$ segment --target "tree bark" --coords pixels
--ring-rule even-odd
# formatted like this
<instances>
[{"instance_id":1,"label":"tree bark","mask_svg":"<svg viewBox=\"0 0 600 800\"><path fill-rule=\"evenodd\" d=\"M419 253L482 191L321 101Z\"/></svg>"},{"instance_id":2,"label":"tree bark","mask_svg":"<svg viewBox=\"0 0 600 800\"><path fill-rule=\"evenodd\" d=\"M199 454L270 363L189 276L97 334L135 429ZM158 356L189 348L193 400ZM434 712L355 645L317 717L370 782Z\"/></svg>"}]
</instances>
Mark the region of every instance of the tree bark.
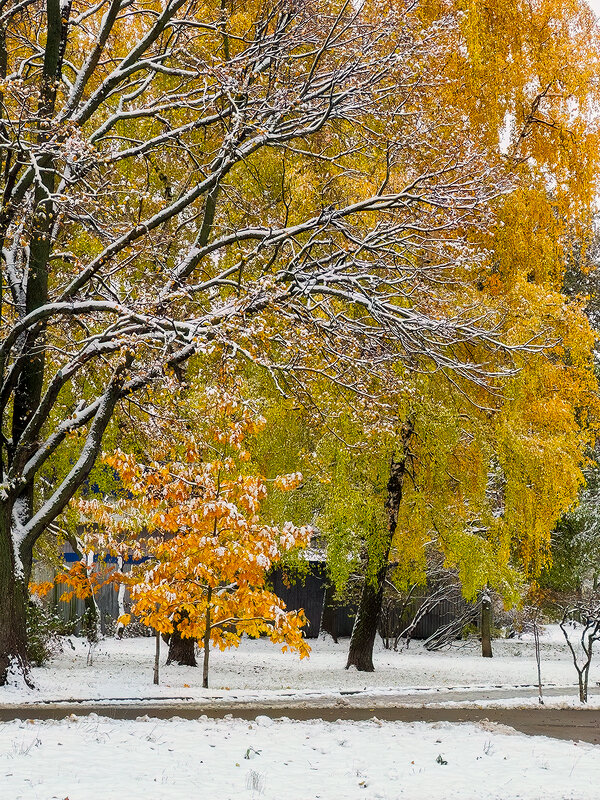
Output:
<instances>
[{"instance_id":1,"label":"tree bark","mask_svg":"<svg viewBox=\"0 0 600 800\"><path fill-rule=\"evenodd\" d=\"M481 634L482 656L490 658L493 657L491 639L492 617L492 605L490 595L484 592L481 603Z\"/></svg>"},{"instance_id":2,"label":"tree bark","mask_svg":"<svg viewBox=\"0 0 600 800\"><path fill-rule=\"evenodd\" d=\"M385 537L377 554L370 559L376 558L376 569L374 577L365 579L350 643L346 669L353 667L360 671L374 672L373 651L378 623L381 612L389 555L396 530L400 503L402 499L403 482L410 456L408 445L414 430L411 422L406 422L402 432L402 451L399 459L392 458L385 505L388 523ZM373 564L367 564L368 573L373 571L369 569Z\"/></svg>"},{"instance_id":3,"label":"tree bark","mask_svg":"<svg viewBox=\"0 0 600 800\"><path fill-rule=\"evenodd\" d=\"M161 634L157 629L155 632L155 654L153 676L153 684L158 686L159 682L160 655L160 648Z\"/></svg>"},{"instance_id":4,"label":"tree bark","mask_svg":"<svg viewBox=\"0 0 600 800\"><path fill-rule=\"evenodd\" d=\"M170 636L169 643L169 650L166 665L174 663L184 666L189 666L196 667L197 665L195 650L196 639L189 637L182 637L179 632L177 625L175 625L173 632Z\"/></svg>"},{"instance_id":5,"label":"tree bark","mask_svg":"<svg viewBox=\"0 0 600 800\"><path fill-rule=\"evenodd\" d=\"M27 651L27 613L28 589L34 541L23 540L15 543L13 533L20 533L18 528L12 531L15 502L19 504L18 524L22 524L34 515L34 485L31 478L19 487L17 496L8 497L6 488L0 504L0 685L5 684L11 668L16 668L31 687ZM53 134L40 123L37 138L42 160L48 155L48 161L34 190L32 225L25 285L24 308L20 309L21 314L28 314L48 303L48 263L51 250L51 230L54 220L54 200L56 173L53 157L44 152L44 146ZM21 354L18 358L12 412L12 442L8 450L10 459L17 451L20 440L41 399L45 369L45 322L23 334ZM46 0L46 35L37 114L41 120L49 120L54 113L67 39L70 2L63 4L58 0ZM25 444L11 466L17 469L30 457L34 443ZM6 42L3 34L0 43L0 72L6 73ZM5 466L2 462L0 480L5 480Z\"/></svg>"},{"instance_id":6,"label":"tree bark","mask_svg":"<svg viewBox=\"0 0 600 800\"><path fill-rule=\"evenodd\" d=\"M207 590L206 622L203 643L204 650L203 657L203 688L208 688L209 663L210 645L211 621L211 617L210 613L211 607L211 600L212 590L210 585Z\"/></svg>"},{"instance_id":7,"label":"tree bark","mask_svg":"<svg viewBox=\"0 0 600 800\"><path fill-rule=\"evenodd\" d=\"M29 676L29 663L27 655L27 611L29 571L31 562L22 564L14 549L11 534L10 510L7 503L0 503L0 686L5 684L12 666L22 674L27 684L32 686Z\"/></svg>"},{"instance_id":8,"label":"tree bark","mask_svg":"<svg viewBox=\"0 0 600 800\"><path fill-rule=\"evenodd\" d=\"M346 668L353 666L359 671L374 672L373 657L373 650L382 603L388 559L391 543L391 539L389 545L380 558L380 566L374 580L366 580L362 591L356 618L351 638Z\"/></svg>"}]
</instances>

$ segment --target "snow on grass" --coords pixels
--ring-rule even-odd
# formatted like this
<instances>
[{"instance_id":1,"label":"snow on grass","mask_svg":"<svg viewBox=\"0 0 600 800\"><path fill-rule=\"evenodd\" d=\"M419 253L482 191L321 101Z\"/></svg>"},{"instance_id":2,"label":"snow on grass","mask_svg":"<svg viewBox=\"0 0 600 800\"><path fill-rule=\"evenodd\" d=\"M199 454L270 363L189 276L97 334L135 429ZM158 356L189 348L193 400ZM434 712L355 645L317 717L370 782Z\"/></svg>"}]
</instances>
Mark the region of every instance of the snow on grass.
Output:
<instances>
[{"instance_id":1,"label":"snow on grass","mask_svg":"<svg viewBox=\"0 0 600 800\"><path fill-rule=\"evenodd\" d=\"M282 653L269 641L244 639L240 647L226 651L213 650L211 654L210 689L202 690L202 669L164 665L167 649L163 647L160 687L152 686L154 639L104 639L95 650L93 666L86 666L87 646L84 640L72 637L46 667L33 669L33 678L39 689L34 692L15 687L0 687L0 702L38 702L44 700L142 698L172 698L245 700L294 699L339 696L340 692L366 692L372 694L408 694L415 689L447 690L451 688L531 685L538 681L533 642L528 639L495 640L493 659L482 659L477 641L439 652L426 652L420 642L413 642L408 649L398 652L384 650L378 641L375 656L375 673L364 673L345 669L348 639L335 644L330 638L313 640L311 657L302 661L294 654ZM569 652L556 625L549 626L542 644L542 676L544 683L570 687L576 683L576 675ZM590 689L593 695L600 676L600 651L590 673ZM574 700L578 693L572 688Z\"/></svg>"},{"instance_id":2,"label":"snow on grass","mask_svg":"<svg viewBox=\"0 0 600 800\"><path fill-rule=\"evenodd\" d=\"M455 700L451 698L432 702L427 701L422 704L423 708L432 708L496 709L536 708L559 709L600 709L600 695L589 697L587 704L582 704L578 697L577 691L571 694L543 695L543 702L541 706L537 695L529 697L516 696L512 697L473 699L463 698Z\"/></svg>"},{"instance_id":3,"label":"snow on grass","mask_svg":"<svg viewBox=\"0 0 600 800\"><path fill-rule=\"evenodd\" d=\"M127 722L91 716L49 722L21 721L0 724L0 796L17 800L97 800L113 797L142 800L179 800L192 796L244 800L391 800L402 797L414 800L484 800L556 800L597 798L600 770L597 747L517 734L510 728L487 722L476 724L319 721L302 722L261 717L252 722L235 719L160 720L144 718Z\"/></svg>"},{"instance_id":4,"label":"snow on grass","mask_svg":"<svg viewBox=\"0 0 600 800\"><path fill-rule=\"evenodd\" d=\"M599 748L590 745L522 735L495 723L327 722L261 718L254 722L238 719L111 720L94 715L57 721L17 721L0 724L0 798L14 800L103 800L107 797L156 800L194 796L255 800L397 800L452 800L592 800L597 798L600 779ZM161 686L152 686L153 639L105 639L95 650L93 666L86 666L87 644L73 637L46 667L33 669L37 692L14 686L0 687L0 703L54 700L187 698L207 702L309 702L314 699L329 700L332 704L369 702L381 694L384 703L398 703L416 689L436 691L449 707L461 694L461 687L472 690L459 704L483 706L478 698L490 692L484 706L537 705L536 699L491 699L490 686L507 687L500 694L510 698L513 686L536 683L537 675L533 642L524 639L494 641L494 659L482 659L477 642L430 654L417 641L402 652L384 651L378 642L373 674L344 670L348 641L315 640L310 660L282 653L265 640L244 640L239 649L211 653L211 690L201 689L201 669L161 666ZM573 688L546 702L554 706L578 705L573 666L561 632L549 627L542 643L543 681ZM600 672L600 662L593 664L589 687L595 691ZM590 705L600 705L600 698L592 698Z\"/></svg>"}]
</instances>

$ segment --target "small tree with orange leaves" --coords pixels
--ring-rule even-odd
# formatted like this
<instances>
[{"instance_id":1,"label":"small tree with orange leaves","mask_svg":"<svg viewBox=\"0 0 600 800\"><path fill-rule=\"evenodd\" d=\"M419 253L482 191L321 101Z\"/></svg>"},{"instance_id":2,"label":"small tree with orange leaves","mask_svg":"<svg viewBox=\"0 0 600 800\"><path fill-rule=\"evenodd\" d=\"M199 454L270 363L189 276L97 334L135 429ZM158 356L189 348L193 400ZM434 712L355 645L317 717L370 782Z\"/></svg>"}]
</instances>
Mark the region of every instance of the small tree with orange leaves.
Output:
<instances>
[{"instance_id":1,"label":"small tree with orange leaves","mask_svg":"<svg viewBox=\"0 0 600 800\"><path fill-rule=\"evenodd\" d=\"M102 458L118 475L127 496L114 500L82 499L78 505L85 520L95 523L87 535L87 545L95 551L141 561L128 574L116 570L105 580L130 586L133 614L158 632L171 635L170 660L177 660L177 645L200 643L204 650L203 686L208 687L209 644L224 648L238 645L242 635L265 636L304 657L310 652L300 630L306 621L303 611L286 611L284 602L267 588L267 573L290 549L307 546L311 532L309 527L297 527L288 522L281 527L264 523L259 514L261 503L267 494L267 482L262 476L250 473L249 454L243 447L246 434L257 432L265 422L245 403L222 389L206 393L223 423L212 430L214 460L206 461L201 457L207 445L188 435L184 458L140 463L134 456L118 450ZM294 489L302 480L300 473L276 477L272 483L276 490ZM81 568L69 578L72 586L82 572ZM90 584L85 575L79 594ZM125 614L120 621L127 624L131 617Z\"/></svg>"}]
</instances>

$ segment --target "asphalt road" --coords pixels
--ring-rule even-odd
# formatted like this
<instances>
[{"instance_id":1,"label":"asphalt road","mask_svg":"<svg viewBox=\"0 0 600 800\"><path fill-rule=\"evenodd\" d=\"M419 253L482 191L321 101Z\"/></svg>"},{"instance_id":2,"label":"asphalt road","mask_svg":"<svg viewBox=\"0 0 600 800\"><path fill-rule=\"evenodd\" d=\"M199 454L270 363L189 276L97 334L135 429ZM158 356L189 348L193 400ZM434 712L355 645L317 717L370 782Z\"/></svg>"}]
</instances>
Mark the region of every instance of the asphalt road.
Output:
<instances>
[{"instance_id":1,"label":"asphalt road","mask_svg":"<svg viewBox=\"0 0 600 800\"><path fill-rule=\"evenodd\" d=\"M347 704L341 705L320 705L313 702L309 705L229 704L208 705L195 702L145 702L120 703L53 703L0 706L0 721L19 719L61 719L73 714L80 715L94 714L116 719L133 719L143 715L164 719L176 716L191 719L204 715L213 718L221 718L227 715L237 718L252 719L259 715L305 720L318 718L330 721L339 719L350 720L365 720L374 717L384 720L410 722L423 721L476 722L484 719L510 726L526 734L548 736L565 740L585 741L594 744L600 744L600 710L584 709L549 709L542 707L506 709L446 708L427 708L417 705L378 705L370 707Z\"/></svg>"}]
</instances>

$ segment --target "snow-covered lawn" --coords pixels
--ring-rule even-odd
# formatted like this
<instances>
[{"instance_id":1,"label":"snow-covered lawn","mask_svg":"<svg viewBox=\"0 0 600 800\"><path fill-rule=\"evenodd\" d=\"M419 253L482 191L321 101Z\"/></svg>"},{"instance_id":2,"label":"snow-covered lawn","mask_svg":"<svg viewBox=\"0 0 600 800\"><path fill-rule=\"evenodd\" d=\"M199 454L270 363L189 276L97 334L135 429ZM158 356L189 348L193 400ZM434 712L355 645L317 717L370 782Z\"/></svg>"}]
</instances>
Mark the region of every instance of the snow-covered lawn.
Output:
<instances>
[{"instance_id":1,"label":"snow-covered lawn","mask_svg":"<svg viewBox=\"0 0 600 800\"><path fill-rule=\"evenodd\" d=\"M413 800L597 800L600 782L600 749L591 745L524 735L494 723L427 723L275 720L263 716L254 721L228 718L114 720L93 715L56 721L19 720L0 724L0 800L104 800L108 797L150 800L183 800L194 796L229 800L393 800L404 797ZM32 671L38 689L33 692L17 685L0 688L0 704L69 700L182 698L184 704L194 700L214 706L224 703L289 704L331 703L334 707L348 702L370 706L407 701L452 703L463 695L480 705L511 705L537 702L510 699L520 686L537 682L534 646L528 639L495 641L493 659L480 658L477 642L430 654L417 641L402 652L385 651L377 644L374 674L344 670L348 641L314 640L311 658L302 661L263 640L244 640L238 650L211 652L211 689L201 689L201 669L163 666L167 651L163 648L160 686L152 686L153 639L106 639L95 649L93 666L86 666L87 644L73 637L46 667ZM548 627L542 645L544 683L568 687L550 703L578 705L573 664L559 629ZM589 679L592 694L600 677L600 654ZM490 699L494 685L503 687L501 702ZM600 705L600 694L591 703Z\"/></svg>"},{"instance_id":2,"label":"snow-covered lawn","mask_svg":"<svg viewBox=\"0 0 600 800\"><path fill-rule=\"evenodd\" d=\"M163 645L160 686L152 686L154 640L150 638L126 639L106 639L97 646L92 666L86 666L87 645L83 639L72 638L46 667L33 669L33 678L39 690L33 692L14 686L0 687L0 703L49 700L175 698L179 697L205 701L261 701L340 697L340 692L360 692L367 695L407 695L414 689L442 690L443 699L452 699L453 690L499 686L508 687L537 683L537 673L533 643L529 640L495 640L493 659L481 659L477 641L439 652L428 653L418 641L402 652L386 651L377 643L374 674L345 671L348 640L336 644L330 639L312 640L312 656L301 661L295 654L283 653L267 640L244 640L239 648L223 652L216 650L211 652L210 689L203 691L201 669L164 665L167 650ZM571 696L576 704L576 675L569 652L556 626L548 626L542 645L542 675L544 683L573 688L560 693ZM600 680L600 651L590 673L590 688L592 695L597 692L596 681Z\"/></svg>"},{"instance_id":3,"label":"snow-covered lawn","mask_svg":"<svg viewBox=\"0 0 600 800\"><path fill-rule=\"evenodd\" d=\"M275 721L263 716L252 722L237 719L155 720L116 721L94 716L67 719L59 722L16 722L0 724L0 796L9 800L105 800L110 797L131 800L182 800L193 797L229 800L385 800L408 797L412 800L517 800L564 800L597 800L600 781L600 761L597 747L517 734L512 729L486 722L477 724L369 722Z\"/></svg>"}]
</instances>

